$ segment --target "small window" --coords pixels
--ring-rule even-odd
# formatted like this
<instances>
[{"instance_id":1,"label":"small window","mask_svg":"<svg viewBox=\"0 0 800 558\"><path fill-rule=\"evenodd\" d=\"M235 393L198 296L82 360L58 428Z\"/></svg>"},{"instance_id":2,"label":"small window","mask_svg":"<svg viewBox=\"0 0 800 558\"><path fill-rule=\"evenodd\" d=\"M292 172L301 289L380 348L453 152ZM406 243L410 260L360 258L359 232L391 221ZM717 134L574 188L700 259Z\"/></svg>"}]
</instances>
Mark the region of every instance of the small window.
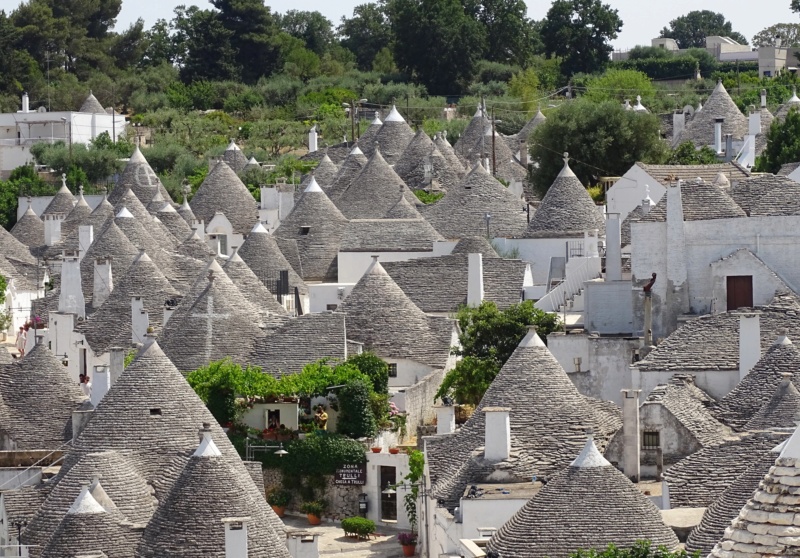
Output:
<instances>
[{"instance_id":1,"label":"small window","mask_svg":"<svg viewBox=\"0 0 800 558\"><path fill-rule=\"evenodd\" d=\"M221 234L222 235L218 235L219 243L219 253L223 255L227 255L228 253L228 248L227 235Z\"/></svg>"},{"instance_id":2,"label":"small window","mask_svg":"<svg viewBox=\"0 0 800 558\"><path fill-rule=\"evenodd\" d=\"M304 236L309 234L310 232L310 226L304 226L300 228L300 235L302 235Z\"/></svg>"},{"instance_id":3,"label":"small window","mask_svg":"<svg viewBox=\"0 0 800 558\"><path fill-rule=\"evenodd\" d=\"M642 447L645 449L656 449L660 447L660 432L644 431L642 438Z\"/></svg>"},{"instance_id":4,"label":"small window","mask_svg":"<svg viewBox=\"0 0 800 558\"><path fill-rule=\"evenodd\" d=\"M150 411L150 416L161 416L162 414L162 412L160 408L151 408Z\"/></svg>"},{"instance_id":5,"label":"small window","mask_svg":"<svg viewBox=\"0 0 800 558\"><path fill-rule=\"evenodd\" d=\"M337 310L338 306L338 304L328 304L327 303L326 308L329 311L333 311Z\"/></svg>"},{"instance_id":6,"label":"small window","mask_svg":"<svg viewBox=\"0 0 800 558\"><path fill-rule=\"evenodd\" d=\"M397 364L395 363L389 363L388 366L388 376L391 378L396 378L397 376Z\"/></svg>"}]
</instances>

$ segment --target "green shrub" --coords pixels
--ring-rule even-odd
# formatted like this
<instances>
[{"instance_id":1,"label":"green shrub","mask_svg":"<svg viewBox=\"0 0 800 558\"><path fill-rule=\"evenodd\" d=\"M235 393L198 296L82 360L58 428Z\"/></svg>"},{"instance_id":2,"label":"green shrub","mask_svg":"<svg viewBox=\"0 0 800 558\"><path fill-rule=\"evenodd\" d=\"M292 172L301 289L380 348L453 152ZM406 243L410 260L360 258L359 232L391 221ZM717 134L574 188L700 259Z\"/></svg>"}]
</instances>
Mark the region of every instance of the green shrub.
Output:
<instances>
[{"instance_id":1,"label":"green shrub","mask_svg":"<svg viewBox=\"0 0 800 558\"><path fill-rule=\"evenodd\" d=\"M340 404L340 413L337 426L337 431L350 437L356 439L364 437L372 437L377 430L376 420L371 408L371 388L364 380L357 379L350 382L338 391L338 397Z\"/></svg>"},{"instance_id":2,"label":"green shrub","mask_svg":"<svg viewBox=\"0 0 800 558\"><path fill-rule=\"evenodd\" d=\"M342 520L341 524L346 535L354 534L361 538L368 538L375 530L375 524L373 521L360 517L350 517Z\"/></svg>"},{"instance_id":3,"label":"green shrub","mask_svg":"<svg viewBox=\"0 0 800 558\"><path fill-rule=\"evenodd\" d=\"M291 500L292 495L288 490L282 489L273 489L267 496L267 501L271 506L282 507L286 507Z\"/></svg>"},{"instance_id":4,"label":"green shrub","mask_svg":"<svg viewBox=\"0 0 800 558\"><path fill-rule=\"evenodd\" d=\"M270 453L258 455L259 460L267 467L280 469L286 475L295 475L313 477L319 477L334 474L337 468L345 464L359 464L365 462L364 446L357 441L338 434L320 430L316 430L307 434L305 439L294 439L283 445L288 453L283 458Z\"/></svg>"},{"instance_id":5,"label":"green shrub","mask_svg":"<svg viewBox=\"0 0 800 558\"><path fill-rule=\"evenodd\" d=\"M304 502L301 506L301 511L309 515L313 515L320 518L327 507L327 503L323 500L320 501L312 501Z\"/></svg>"},{"instance_id":6,"label":"green shrub","mask_svg":"<svg viewBox=\"0 0 800 558\"><path fill-rule=\"evenodd\" d=\"M346 363L354 366L361 372L372 380L373 390L379 394L384 394L388 393L388 377L389 366L385 361L370 351L366 351L359 354L352 356L347 359Z\"/></svg>"},{"instance_id":7,"label":"green shrub","mask_svg":"<svg viewBox=\"0 0 800 558\"><path fill-rule=\"evenodd\" d=\"M432 204L440 200L444 196L444 192L428 192L424 190L414 190L414 193L418 199L427 205Z\"/></svg>"}]
</instances>

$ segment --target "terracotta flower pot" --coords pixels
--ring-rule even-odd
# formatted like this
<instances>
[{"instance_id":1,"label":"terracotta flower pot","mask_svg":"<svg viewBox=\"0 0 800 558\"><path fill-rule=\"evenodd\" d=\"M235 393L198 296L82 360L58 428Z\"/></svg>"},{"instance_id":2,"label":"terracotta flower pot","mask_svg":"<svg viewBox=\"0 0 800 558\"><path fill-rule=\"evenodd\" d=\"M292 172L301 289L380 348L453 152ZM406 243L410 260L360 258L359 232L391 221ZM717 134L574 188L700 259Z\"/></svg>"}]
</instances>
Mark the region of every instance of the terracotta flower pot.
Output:
<instances>
[{"instance_id":1,"label":"terracotta flower pot","mask_svg":"<svg viewBox=\"0 0 800 558\"><path fill-rule=\"evenodd\" d=\"M283 518L285 514L285 506L277 506L273 505L271 506L273 510L279 518Z\"/></svg>"},{"instance_id":2,"label":"terracotta flower pot","mask_svg":"<svg viewBox=\"0 0 800 558\"><path fill-rule=\"evenodd\" d=\"M408 557L415 556L416 544L412 544L410 545L401 545L403 552L404 556Z\"/></svg>"},{"instance_id":3,"label":"terracotta flower pot","mask_svg":"<svg viewBox=\"0 0 800 558\"><path fill-rule=\"evenodd\" d=\"M380 453L382 448L378 447L372 447L371 450L374 453Z\"/></svg>"},{"instance_id":4,"label":"terracotta flower pot","mask_svg":"<svg viewBox=\"0 0 800 558\"><path fill-rule=\"evenodd\" d=\"M307 514L307 518L310 525L320 525L321 521L321 517L311 514Z\"/></svg>"},{"instance_id":5,"label":"terracotta flower pot","mask_svg":"<svg viewBox=\"0 0 800 558\"><path fill-rule=\"evenodd\" d=\"M390 448L389 451L390 454L398 454L400 450L398 449L400 448Z\"/></svg>"}]
</instances>

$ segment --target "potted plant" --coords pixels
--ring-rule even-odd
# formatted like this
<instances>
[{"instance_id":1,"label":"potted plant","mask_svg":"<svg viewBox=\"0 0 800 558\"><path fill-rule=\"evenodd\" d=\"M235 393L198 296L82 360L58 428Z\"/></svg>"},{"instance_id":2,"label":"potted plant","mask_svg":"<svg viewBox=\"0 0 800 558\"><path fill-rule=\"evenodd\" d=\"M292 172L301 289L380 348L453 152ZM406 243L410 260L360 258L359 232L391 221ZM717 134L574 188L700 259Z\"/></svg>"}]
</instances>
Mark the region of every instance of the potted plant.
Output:
<instances>
[{"instance_id":1,"label":"potted plant","mask_svg":"<svg viewBox=\"0 0 800 558\"><path fill-rule=\"evenodd\" d=\"M284 518L285 510L291 499L291 494L289 491L282 489L273 489L267 497L267 501L275 512L278 517Z\"/></svg>"},{"instance_id":2,"label":"potted plant","mask_svg":"<svg viewBox=\"0 0 800 558\"><path fill-rule=\"evenodd\" d=\"M302 504L301 509L302 512L307 514L307 518L310 525L319 525L321 522L321 517L326 507L325 501L310 501Z\"/></svg>"},{"instance_id":3,"label":"potted plant","mask_svg":"<svg viewBox=\"0 0 800 558\"><path fill-rule=\"evenodd\" d=\"M276 440L279 441L288 441L292 439L293 435L292 431L284 426L281 426L278 430Z\"/></svg>"},{"instance_id":4,"label":"potted plant","mask_svg":"<svg viewBox=\"0 0 800 558\"><path fill-rule=\"evenodd\" d=\"M399 453L399 448L395 447L390 447L389 449L389 453L394 455Z\"/></svg>"},{"instance_id":5,"label":"potted plant","mask_svg":"<svg viewBox=\"0 0 800 558\"><path fill-rule=\"evenodd\" d=\"M262 439L265 440L277 440L277 431L273 428L267 428L269 429L264 429L262 432Z\"/></svg>"},{"instance_id":6,"label":"potted plant","mask_svg":"<svg viewBox=\"0 0 800 558\"><path fill-rule=\"evenodd\" d=\"M373 446L375 447L371 447L371 451L374 453L381 453L382 449L380 446Z\"/></svg>"},{"instance_id":7,"label":"potted plant","mask_svg":"<svg viewBox=\"0 0 800 558\"><path fill-rule=\"evenodd\" d=\"M408 557L414 556L416 548L417 538L417 534L412 532L404 532L397 535L399 543L402 547L404 555Z\"/></svg>"}]
</instances>

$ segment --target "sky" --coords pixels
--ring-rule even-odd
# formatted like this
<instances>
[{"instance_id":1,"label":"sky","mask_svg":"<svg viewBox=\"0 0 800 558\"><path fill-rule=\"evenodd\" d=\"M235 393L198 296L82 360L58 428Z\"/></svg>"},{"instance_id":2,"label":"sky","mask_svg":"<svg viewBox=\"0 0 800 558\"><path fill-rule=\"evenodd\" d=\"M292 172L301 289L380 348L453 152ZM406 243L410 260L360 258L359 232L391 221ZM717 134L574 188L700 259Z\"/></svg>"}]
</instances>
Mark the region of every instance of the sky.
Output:
<instances>
[{"instance_id":1,"label":"sky","mask_svg":"<svg viewBox=\"0 0 800 558\"><path fill-rule=\"evenodd\" d=\"M648 45L671 20L693 10L705 9L723 13L733 25L733 29L741 33L751 42L753 36L764 28L777 23L800 23L800 14L793 14L789 8L790 0L761 0L757 2L737 0L605 0L618 11L623 21L622 33L612 43L616 50L627 50L637 45L644 44ZM122 9L117 24L117 29L123 29L142 16L147 28L160 18L172 19L174 6L195 4L203 8L211 6L206 0L123 0ZM265 0L274 12L284 12L291 9L314 11L319 11L338 26L342 16L351 16L353 7L371 0ZM547 0L526 0L529 18L542 19L552 3ZM0 9L10 12L19 4L19 0L0 0Z\"/></svg>"}]
</instances>

